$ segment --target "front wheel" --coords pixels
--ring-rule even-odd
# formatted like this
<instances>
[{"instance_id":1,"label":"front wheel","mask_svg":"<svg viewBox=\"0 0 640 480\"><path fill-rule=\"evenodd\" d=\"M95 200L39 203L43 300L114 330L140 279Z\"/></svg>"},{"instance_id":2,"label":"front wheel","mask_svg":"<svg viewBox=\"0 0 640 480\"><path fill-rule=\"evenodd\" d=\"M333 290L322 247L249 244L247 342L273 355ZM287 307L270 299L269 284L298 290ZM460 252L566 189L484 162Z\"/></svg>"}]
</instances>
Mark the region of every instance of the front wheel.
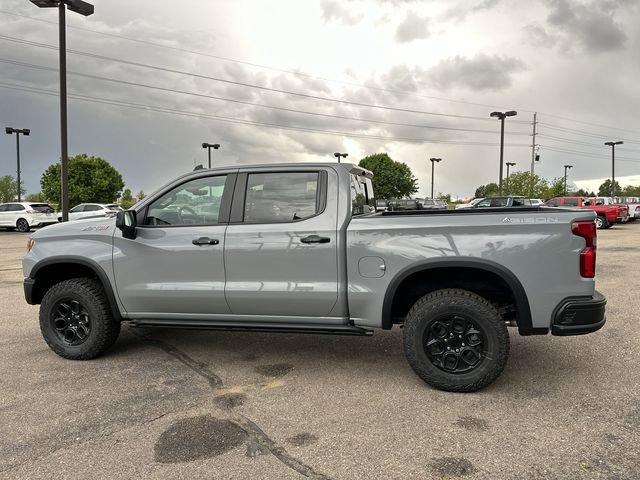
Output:
<instances>
[{"instance_id":1,"label":"front wheel","mask_svg":"<svg viewBox=\"0 0 640 480\"><path fill-rule=\"evenodd\" d=\"M51 349L60 356L68 359L79 360L86 360L94 358L103 353L116 341L120 331L120 322L114 319L101 284L96 280L88 278L77 278L63 281L50 288L44 296L40 308L40 326L43 337Z\"/></svg>"},{"instance_id":2,"label":"front wheel","mask_svg":"<svg viewBox=\"0 0 640 480\"><path fill-rule=\"evenodd\" d=\"M405 321L403 335L404 351L410 365L413 369L425 382L434 387L445 391L468 392L477 391L491 384L503 371L509 354L509 337L505 322L489 302L475 293L459 289L446 289L429 293L416 302L410 310Z\"/></svg>"},{"instance_id":3,"label":"front wheel","mask_svg":"<svg viewBox=\"0 0 640 480\"><path fill-rule=\"evenodd\" d=\"M16 230L22 233L25 233L30 231L30 226L27 220L21 218L17 220L16 225Z\"/></svg>"}]
</instances>

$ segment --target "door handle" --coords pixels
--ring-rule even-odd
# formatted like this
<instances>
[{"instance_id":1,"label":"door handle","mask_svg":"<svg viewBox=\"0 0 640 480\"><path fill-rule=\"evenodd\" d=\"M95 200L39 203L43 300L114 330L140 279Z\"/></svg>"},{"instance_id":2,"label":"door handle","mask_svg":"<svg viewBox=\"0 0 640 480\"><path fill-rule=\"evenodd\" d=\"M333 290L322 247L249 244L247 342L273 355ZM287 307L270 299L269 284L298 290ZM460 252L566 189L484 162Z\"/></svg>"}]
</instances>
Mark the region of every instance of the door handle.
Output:
<instances>
[{"instance_id":1,"label":"door handle","mask_svg":"<svg viewBox=\"0 0 640 480\"><path fill-rule=\"evenodd\" d=\"M201 237L193 240L192 243L197 246L206 245L217 245L219 244L219 240L215 239L211 239L208 237Z\"/></svg>"},{"instance_id":2,"label":"door handle","mask_svg":"<svg viewBox=\"0 0 640 480\"><path fill-rule=\"evenodd\" d=\"M331 238L327 237L323 237L316 235L309 235L309 236L301 238L301 242L306 244L319 243L329 243Z\"/></svg>"}]
</instances>

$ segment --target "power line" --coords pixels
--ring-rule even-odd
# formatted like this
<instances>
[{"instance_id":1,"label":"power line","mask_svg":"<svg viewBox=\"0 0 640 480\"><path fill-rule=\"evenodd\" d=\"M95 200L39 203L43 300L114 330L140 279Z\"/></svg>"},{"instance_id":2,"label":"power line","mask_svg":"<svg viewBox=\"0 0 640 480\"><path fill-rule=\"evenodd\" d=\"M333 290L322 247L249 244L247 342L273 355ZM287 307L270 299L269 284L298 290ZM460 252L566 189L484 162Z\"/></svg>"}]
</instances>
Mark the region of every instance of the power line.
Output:
<instances>
[{"instance_id":1,"label":"power line","mask_svg":"<svg viewBox=\"0 0 640 480\"><path fill-rule=\"evenodd\" d=\"M553 114L547 113L542 112L544 115L555 118L575 123L601 128L628 132L631 133L640 134L640 131L636 130L627 129L589 122L587 122Z\"/></svg>"},{"instance_id":2,"label":"power line","mask_svg":"<svg viewBox=\"0 0 640 480\"><path fill-rule=\"evenodd\" d=\"M83 31L105 36L138 43L145 45L157 47L182 53L187 53L232 63L235 63L261 69L274 71L304 78L311 78L328 82L366 89L427 99L478 106L495 109L499 108L503 110L504 106L498 106L464 100L421 94L401 90L378 87L340 80L332 79L312 74L254 63L184 48L172 46L150 41L107 32L80 27L67 25L67 28ZM38 18L3 10L0 10L0 13L57 26L57 22ZM520 109L522 111L533 113L530 110Z\"/></svg>"},{"instance_id":3,"label":"power line","mask_svg":"<svg viewBox=\"0 0 640 480\"><path fill-rule=\"evenodd\" d=\"M73 75L130 86L145 88L164 92L180 94L246 105L288 112L321 117L347 120L386 125L401 126L459 132L480 133L496 134L494 130L471 129L456 127L447 127L431 125L383 121L379 120L331 114L301 110L253 102L182 90L163 87L117 79L96 75L87 74L71 71L66 72ZM12 60L0 58L0 62L23 67L48 71L57 72L57 68L33 64ZM528 135L528 133L522 132L506 132L510 135Z\"/></svg>"},{"instance_id":4,"label":"power line","mask_svg":"<svg viewBox=\"0 0 640 480\"><path fill-rule=\"evenodd\" d=\"M586 146L603 150L607 147L603 144L595 144L587 142L578 141L562 137L558 137L549 135L542 133L544 134L539 134L540 137L545 138L550 140L564 143L568 143L576 145ZM640 150L629 148L623 148L624 150L634 152L640 152Z\"/></svg>"},{"instance_id":5,"label":"power line","mask_svg":"<svg viewBox=\"0 0 640 480\"><path fill-rule=\"evenodd\" d=\"M493 122L494 120L488 117L482 117L417 110L346 100L285 90L232 80L196 73L179 70L161 66L153 65L75 50L69 49L66 51L69 53L102 60L110 61L140 68L145 68L168 73L176 74L238 86L250 88L304 98L361 107L380 109L390 111L456 118L472 120L487 121ZM4 35L0 35L0 39L11 42L49 49L56 49L55 46ZM529 123L525 121L514 121L511 123ZM69 74L79 75L81 74L69 71Z\"/></svg>"},{"instance_id":6,"label":"power line","mask_svg":"<svg viewBox=\"0 0 640 480\"><path fill-rule=\"evenodd\" d=\"M547 145L541 145L544 149L558 153L564 153L572 155L580 156L598 159L608 159L607 155L598 155L591 152L587 152L568 149ZM616 160L631 162L636 163L640 163L640 158L620 157L616 155Z\"/></svg>"},{"instance_id":7,"label":"power line","mask_svg":"<svg viewBox=\"0 0 640 480\"><path fill-rule=\"evenodd\" d=\"M209 119L229 123L266 127L312 133L368 139L415 143L448 144L462 146L498 146L498 143L476 142L470 141L466 142L442 140L386 136L327 130L263 122L182 110L165 107L124 101L100 97L70 93L69 98L88 102L118 106L141 110L185 116L189 117ZM28 86L4 83L0 83L0 88L54 96L59 96L57 91ZM528 144L505 144L511 147L528 147Z\"/></svg>"},{"instance_id":8,"label":"power line","mask_svg":"<svg viewBox=\"0 0 640 480\"><path fill-rule=\"evenodd\" d=\"M574 135L583 136L592 138L603 139L610 139L611 135L596 134L595 132L588 132L581 130L574 129L544 122L537 122L546 128L557 131ZM640 139L622 138L616 137L617 139L622 140L628 143L640 144Z\"/></svg>"}]
</instances>

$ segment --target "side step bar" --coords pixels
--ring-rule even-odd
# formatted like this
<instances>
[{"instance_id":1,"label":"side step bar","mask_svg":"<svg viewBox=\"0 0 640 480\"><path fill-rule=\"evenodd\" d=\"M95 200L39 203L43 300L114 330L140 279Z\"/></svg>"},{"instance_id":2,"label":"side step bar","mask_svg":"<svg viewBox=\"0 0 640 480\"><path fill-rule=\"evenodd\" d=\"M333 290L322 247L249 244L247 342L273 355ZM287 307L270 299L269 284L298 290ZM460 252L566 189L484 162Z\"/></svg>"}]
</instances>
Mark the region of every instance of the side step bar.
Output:
<instances>
[{"instance_id":1,"label":"side step bar","mask_svg":"<svg viewBox=\"0 0 640 480\"><path fill-rule=\"evenodd\" d=\"M152 327L186 329L207 330L240 331L287 333L323 334L340 335L369 336L373 335L373 330L350 325L270 323L262 322L233 322L210 320L176 320L154 319L136 319L127 321L130 327Z\"/></svg>"}]
</instances>

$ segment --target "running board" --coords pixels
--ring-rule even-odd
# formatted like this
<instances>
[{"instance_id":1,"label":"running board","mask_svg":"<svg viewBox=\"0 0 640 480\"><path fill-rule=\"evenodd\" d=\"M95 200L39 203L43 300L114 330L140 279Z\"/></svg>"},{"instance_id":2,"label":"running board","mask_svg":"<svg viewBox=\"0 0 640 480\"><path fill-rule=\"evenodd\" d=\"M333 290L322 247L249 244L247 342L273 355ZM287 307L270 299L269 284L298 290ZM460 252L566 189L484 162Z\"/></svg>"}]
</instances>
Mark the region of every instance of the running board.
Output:
<instances>
[{"instance_id":1,"label":"running board","mask_svg":"<svg viewBox=\"0 0 640 480\"><path fill-rule=\"evenodd\" d=\"M373 330L371 330L351 325L309 324L272 323L260 322L234 322L210 320L176 320L154 319L136 319L127 321L130 326L135 328L142 327L155 327L185 329L208 330L241 331L287 333L325 334L338 335L369 336L373 335Z\"/></svg>"}]
</instances>

